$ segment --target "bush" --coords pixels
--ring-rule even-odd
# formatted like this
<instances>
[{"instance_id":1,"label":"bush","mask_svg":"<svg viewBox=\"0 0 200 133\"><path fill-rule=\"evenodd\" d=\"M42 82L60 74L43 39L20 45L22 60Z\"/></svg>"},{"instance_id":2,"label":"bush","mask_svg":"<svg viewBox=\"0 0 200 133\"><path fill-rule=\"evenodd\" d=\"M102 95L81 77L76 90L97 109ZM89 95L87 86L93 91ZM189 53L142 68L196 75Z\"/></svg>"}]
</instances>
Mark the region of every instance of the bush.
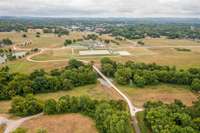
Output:
<instances>
[{"instance_id":1,"label":"bush","mask_svg":"<svg viewBox=\"0 0 200 133\"><path fill-rule=\"evenodd\" d=\"M145 85L145 79L142 77L138 75L134 75L134 82L137 87L144 87Z\"/></svg>"},{"instance_id":2,"label":"bush","mask_svg":"<svg viewBox=\"0 0 200 133\"><path fill-rule=\"evenodd\" d=\"M64 97L59 98L58 102L55 102L57 101L51 99L46 101L45 104L44 108L44 112L48 114L75 113L81 113L88 116L92 117L96 121L96 125L98 129L99 129L101 133L130 133L132 129L131 127L129 114L126 111L126 107L123 107L123 104L120 100L119 102L113 101L99 101L93 100L86 96L78 97L62 96Z\"/></svg>"},{"instance_id":3,"label":"bush","mask_svg":"<svg viewBox=\"0 0 200 133\"><path fill-rule=\"evenodd\" d=\"M42 128L38 128L40 129L37 129L36 133L48 133L46 129Z\"/></svg>"},{"instance_id":4,"label":"bush","mask_svg":"<svg viewBox=\"0 0 200 133\"><path fill-rule=\"evenodd\" d=\"M45 112L43 113L50 114L56 114L57 112L57 103L54 99L50 99L46 101L45 100L43 111Z\"/></svg>"},{"instance_id":5,"label":"bush","mask_svg":"<svg viewBox=\"0 0 200 133\"><path fill-rule=\"evenodd\" d=\"M196 91L200 91L200 80L199 79L195 79L192 81L191 88Z\"/></svg>"},{"instance_id":6,"label":"bush","mask_svg":"<svg viewBox=\"0 0 200 133\"><path fill-rule=\"evenodd\" d=\"M71 45L73 42L72 40L67 40L69 39L65 40L64 45L65 46Z\"/></svg>"},{"instance_id":7,"label":"bush","mask_svg":"<svg viewBox=\"0 0 200 133\"><path fill-rule=\"evenodd\" d=\"M23 38L27 38L27 35L25 34L22 35Z\"/></svg>"},{"instance_id":8,"label":"bush","mask_svg":"<svg viewBox=\"0 0 200 133\"><path fill-rule=\"evenodd\" d=\"M6 39L2 39L2 43L5 45L12 45L13 44L12 40L8 39L10 38L4 38Z\"/></svg>"},{"instance_id":9,"label":"bush","mask_svg":"<svg viewBox=\"0 0 200 133\"><path fill-rule=\"evenodd\" d=\"M103 58L101 61L101 65L102 71L105 75L109 76L114 77L117 83L123 85L128 85L132 86L133 82L134 84L139 87L143 87L146 85L155 85L161 83L159 82L166 83L182 85L186 85L191 86L191 89L195 91L200 91L200 69L198 68L191 68L187 70L177 70L175 66L171 67L167 66L161 66L154 63L150 64L140 63L129 61L124 64L118 64L110 59L108 58Z\"/></svg>"},{"instance_id":10,"label":"bush","mask_svg":"<svg viewBox=\"0 0 200 133\"><path fill-rule=\"evenodd\" d=\"M19 96L15 97L12 99L11 108L10 112L18 116L27 116L37 114L41 112L42 112L43 108L43 107L42 103L31 95L28 95L24 98Z\"/></svg>"},{"instance_id":11,"label":"bush","mask_svg":"<svg viewBox=\"0 0 200 133\"><path fill-rule=\"evenodd\" d=\"M31 93L32 94L50 92L54 92L60 90L69 90L79 86L85 85L92 84L96 83L97 79L97 75L93 69L91 65L85 65L81 62L76 60L70 60L69 64L70 65L65 68L60 70L57 70L59 69L53 70L49 73L47 73L43 70L36 70L29 75L22 74L16 73L11 73L10 74L9 69L2 70L5 68L0 69L0 100L10 99L15 96L17 95L22 96L26 96L26 95Z\"/></svg>"},{"instance_id":12,"label":"bush","mask_svg":"<svg viewBox=\"0 0 200 133\"><path fill-rule=\"evenodd\" d=\"M40 34L37 34L36 37L39 38L40 38Z\"/></svg>"},{"instance_id":13,"label":"bush","mask_svg":"<svg viewBox=\"0 0 200 133\"><path fill-rule=\"evenodd\" d=\"M192 115L191 111L198 110L198 108L195 104L191 107L187 107L181 102L177 100L174 103L170 104L165 104L161 102L149 102L145 104L145 117L144 119L147 125L152 131L154 133L160 133L164 132L175 133L197 133L199 130L198 121L199 123L198 116L194 116ZM195 112L195 115L197 113L199 112Z\"/></svg>"},{"instance_id":14,"label":"bush","mask_svg":"<svg viewBox=\"0 0 200 133\"><path fill-rule=\"evenodd\" d=\"M27 129L23 128L17 128L16 130L11 133L27 133Z\"/></svg>"}]
</instances>

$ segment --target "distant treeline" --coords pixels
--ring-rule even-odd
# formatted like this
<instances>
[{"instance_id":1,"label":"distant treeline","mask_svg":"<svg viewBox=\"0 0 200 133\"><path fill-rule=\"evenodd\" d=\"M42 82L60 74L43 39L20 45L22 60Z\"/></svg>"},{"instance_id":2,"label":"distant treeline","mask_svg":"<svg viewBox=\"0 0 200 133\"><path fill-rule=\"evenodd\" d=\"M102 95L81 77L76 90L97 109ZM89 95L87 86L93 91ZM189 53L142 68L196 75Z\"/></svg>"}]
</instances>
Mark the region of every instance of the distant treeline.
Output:
<instances>
[{"instance_id":1,"label":"distant treeline","mask_svg":"<svg viewBox=\"0 0 200 133\"><path fill-rule=\"evenodd\" d=\"M148 24L146 25L137 25L118 27L114 26L110 27L108 27L104 33L108 33L113 35L114 36L120 36L124 37L128 39L141 39L146 37L159 38L162 36L165 36L169 38L170 39L200 39L200 28L199 26L195 27L191 27L190 25L166 24Z\"/></svg>"},{"instance_id":2,"label":"distant treeline","mask_svg":"<svg viewBox=\"0 0 200 133\"><path fill-rule=\"evenodd\" d=\"M101 19L96 18L92 19L86 18L55 18L30 18L32 17L26 18L20 18L6 17L2 17L4 18L0 18L0 32L13 31L11 30L20 31L27 31L29 27L30 28L37 29L35 28L45 29L45 32L51 32L53 31L47 29L63 29L75 26L79 27L79 31L83 31L88 29L85 27L89 27L94 30L99 27L106 29L99 33L101 34L105 33L107 34L111 34L114 36L121 36L128 39L139 39L143 38L147 36L155 38L162 36L166 36L171 39L179 38L196 39L200 39L200 26L199 19L163 19L159 18L145 19L125 19L127 18L119 19L115 19L109 18L105 19L101 18ZM60 36L60 32L59 30L59 34Z\"/></svg>"},{"instance_id":3,"label":"distant treeline","mask_svg":"<svg viewBox=\"0 0 200 133\"><path fill-rule=\"evenodd\" d=\"M121 84L122 85L135 85L139 87L143 87L146 85L154 85L160 83L168 83L173 84L186 85L190 86L192 90L196 91L200 91L200 68L191 68L187 70L177 70L176 67L163 66L155 64L155 63L152 64L138 63L130 61L126 62L125 64L121 64L114 61L108 58L103 58L101 61L101 66L102 72L106 75L110 77L114 77L117 83Z\"/></svg>"},{"instance_id":4,"label":"distant treeline","mask_svg":"<svg viewBox=\"0 0 200 133\"><path fill-rule=\"evenodd\" d=\"M30 74L29 75L16 73L12 73L10 72L8 67L5 67L0 70L0 100L10 99L11 98L17 95L24 96L31 93L32 94L50 92L52 92L60 90L69 90L74 88L75 87L90 84L96 83L97 79L97 75L96 74L93 70L91 65L85 65L81 62L76 60L70 60L69 62L69 66L68 66L64 69L60 70L56 69L51 71L50 73L45 72L44 70L36 70Z\"/></svg>"}]
</instances>

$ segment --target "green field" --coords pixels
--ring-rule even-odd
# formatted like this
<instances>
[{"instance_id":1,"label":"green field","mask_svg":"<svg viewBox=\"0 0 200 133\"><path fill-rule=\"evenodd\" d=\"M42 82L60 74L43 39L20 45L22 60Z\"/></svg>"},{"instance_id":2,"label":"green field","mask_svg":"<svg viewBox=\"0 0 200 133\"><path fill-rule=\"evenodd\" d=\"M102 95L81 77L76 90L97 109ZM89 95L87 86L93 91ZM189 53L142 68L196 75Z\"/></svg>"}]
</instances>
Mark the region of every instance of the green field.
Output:
<instances>
[{"instance_id":1,"label":"green field","mask_svg":"<svg viewBox=\"0 0 200 133\"><path fill-rule=\"evenodd\" d=\"M120 99L120 97L116 94L111 92L113 91L108 88L103 86L98 83L96 84L90 85L74 88L73 90L65 91L61 91L49 93L38 94L37 93L36 98L43 100L46 100L51 98L56 99L61 98L59 97L67 95L72 96L88 96L93 99L102 100ZM8 113L8 111L10 107L11 102L9 101L0 101L0 113Z\"/></svg>"},{"instance_id":2,"label":"green field","mask_svg":"<svg viewBox=\"0 0 200 133\"><path fill-rule=\"evenodd\" d=\"M10 68L11 72L29 73L30 73L37 69L44 69L45 71L49 71L53 69L60 68L66 67L65 66L69 63L65 62L46 62L40 63L30 62L25 59L19 59L21 60L11 61L5 64L1 65L0 66L0 67L7 66Z\"/></svg>"}]
</instances>

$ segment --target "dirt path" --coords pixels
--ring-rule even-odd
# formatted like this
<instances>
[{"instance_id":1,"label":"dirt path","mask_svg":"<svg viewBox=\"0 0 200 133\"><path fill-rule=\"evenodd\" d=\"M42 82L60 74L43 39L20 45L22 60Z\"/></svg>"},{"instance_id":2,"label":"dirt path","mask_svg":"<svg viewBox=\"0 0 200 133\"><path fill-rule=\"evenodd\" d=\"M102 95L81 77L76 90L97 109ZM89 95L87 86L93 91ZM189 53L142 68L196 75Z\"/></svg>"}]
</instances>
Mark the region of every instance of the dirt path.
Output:
<instances>
[{"instance_id":1,"label":"dirt path","mask_svg":"<svg viewBox=\"0 0 200 133\"><path fill-rule=\"evenodd\" d=\"M106 83L107 81L107 85L111 86L117 93L119 93L120 97L121 95L123 99L127 102L129 109L133 122L133 123L136 133L140 133L140 128L139 128L137 120L135 114L136 116L136 113L143 110L143 109L138 108L134 106L127 96L118 89L104 74L94 65L93 64L93 68L105 81ZM64 61L68 61L67 59L63 60L53 60L39 61L32 59L33 57L41 54L46 50L53 50L64 49L67 47L62 47L64 48L41 48L40 47L39 52L33 54L26 57L27 60L31 62L35 62L39 63L46 62L53 62ZM14 45L14 50L20 50L20 48L18 48L15 46ZM89 62L84 60L83 60L79 60L87 64ZM72 48L72 53L74 53L74 49L72 47L71 50ZM23 50L25 50L24 48Z\"/></svg>"},{"instance_id":2,"label":"dirt path","mask_svg":"<svg viewBox=\"0 0 200 133\"><path fill-rule=\"evenodd\" d=\"M0 125L1 125L5 124L6 126L4 133L10 133L19 127L20 127L20 125L26 121L31 119L36 118L43 115L43 113L39 114L33 116L22 118L18 120L11 120L4 117L0 117Z\"/></svg>"}]
</instances>

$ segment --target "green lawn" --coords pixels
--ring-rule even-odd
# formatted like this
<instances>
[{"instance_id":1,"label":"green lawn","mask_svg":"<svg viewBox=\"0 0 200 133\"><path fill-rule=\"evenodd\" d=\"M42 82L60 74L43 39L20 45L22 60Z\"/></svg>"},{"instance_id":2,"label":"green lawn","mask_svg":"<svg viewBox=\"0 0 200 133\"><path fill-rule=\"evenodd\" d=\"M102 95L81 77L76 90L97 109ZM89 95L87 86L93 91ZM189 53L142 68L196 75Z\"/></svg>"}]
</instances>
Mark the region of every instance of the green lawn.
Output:
<instances>
[{"instance_id":1,"label":"green lawn","mask_svg":"<svg viewBox=\"0 0 200 133\"><path fill-rule=\"evenodd\" d=\"M21 59L14 61L10 61L5 64L1 64L0 67L7 66L10 68L11 72L27 73L30 73L37 69L44 69L46 71L50 71L50 70L64 67L69 63L65 62L48 62L40 63L30 62L25 59Z\"/></svg>"}]
</instances>

